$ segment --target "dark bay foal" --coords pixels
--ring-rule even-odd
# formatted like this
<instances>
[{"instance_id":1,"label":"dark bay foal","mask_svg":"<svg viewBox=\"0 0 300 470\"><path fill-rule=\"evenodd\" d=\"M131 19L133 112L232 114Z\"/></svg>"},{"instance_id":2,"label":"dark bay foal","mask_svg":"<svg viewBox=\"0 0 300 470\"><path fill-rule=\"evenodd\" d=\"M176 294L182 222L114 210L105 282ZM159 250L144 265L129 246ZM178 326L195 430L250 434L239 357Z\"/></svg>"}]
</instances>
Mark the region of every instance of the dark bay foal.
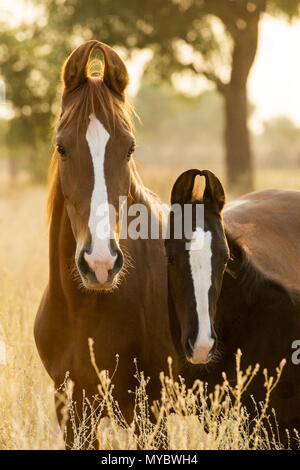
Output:
<instances>
[{"instance_id":1,"label":"dark bay foal","mask_svg":"<svg viewBox=\"0 0 300 470\"><path fill-rule=\"evenodd\" d=\"M223 186L217 177L209 171L189 170L181 175L174 184L171 196L171 204L204 204L204 220L202 226L196 226L195 215L193 210L193 230L189 244L184 238L177 240L172 234L172 227L175 221L175 214L170 213L171 238L165 242L168 260L169 307L173 340L180 358L182 371L190 383L197 378L207 381L210 388L222 381L221 372L225 371L230 381L235 382L235 353L239 347L243 353L242 367L259 363L273 375L282 358L286 358L287 362L278 386L271 395L270 409L274 407L284 442L284 428L300 430L300 368L292 359L294 351L292 347L294 341L300 338L300 303L299 299L300 277L300 191L269 190L252 193L232 202L223 210L225 199ZM264 379L261 373L253 382L245 402L251 414L253 403L249 393L254 395L256 402L264 399ZM196 176L204 176L206 181L204 195L197 194Z\"/></svg>"}]
</instances>

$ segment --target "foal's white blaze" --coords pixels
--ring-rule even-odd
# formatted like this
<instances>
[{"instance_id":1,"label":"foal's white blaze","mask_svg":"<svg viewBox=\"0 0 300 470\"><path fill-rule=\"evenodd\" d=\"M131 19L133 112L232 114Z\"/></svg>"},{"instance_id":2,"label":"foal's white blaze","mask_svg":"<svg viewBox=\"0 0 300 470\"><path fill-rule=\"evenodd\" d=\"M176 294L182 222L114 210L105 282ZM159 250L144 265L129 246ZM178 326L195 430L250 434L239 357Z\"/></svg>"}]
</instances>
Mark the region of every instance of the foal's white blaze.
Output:
<instances>
[{"instance_id":1,"label":"foal's white blaze","mask_svg":"<svg viewBox=\"0 0 300 470\"><path fill-rule=\"evenodd\" d=\"M196 363L203 363L207 361L207 356L213 345L214 341L211 335L211 328L209 312L209 290L211 286L212 274L212 254L211 243L212 237L211 232L205 231L198 226L196 230L193 234L190 245L189 259L193 282L196 304L198 320L198 332L194 347L193 357L191 358L191 362Z\"/></svg>"},{"instance_id":2,"label":"foal's white blaze","mask_svg":"<svg viewBox=\"0 0 300 470\"><path fill-rule=\"evenodd\" d=\"M108 270L112 268L117 257L112 255L110 249L110 229L109 208L107 190L104 172L104 163L106 146L110 136L102 124L93 113L89 116L90 122L87 129L86 136L92 159L94 174L94 186L91 199L88 225L90 230L92 240L90 254L85 253L85 258L89 265L94 271L98 280L101 284L107 282ZM99 231L99 226L106 229Z\"/></svg>"}]
</instances>

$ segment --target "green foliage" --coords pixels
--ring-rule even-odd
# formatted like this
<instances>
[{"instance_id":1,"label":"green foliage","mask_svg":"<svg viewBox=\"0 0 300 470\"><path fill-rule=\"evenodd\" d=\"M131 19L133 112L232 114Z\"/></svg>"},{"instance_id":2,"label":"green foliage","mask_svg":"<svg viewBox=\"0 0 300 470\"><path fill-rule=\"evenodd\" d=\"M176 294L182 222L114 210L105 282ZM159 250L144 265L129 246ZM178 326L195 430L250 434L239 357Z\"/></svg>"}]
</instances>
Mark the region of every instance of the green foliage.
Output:
<instances>
[{"instance_id":1,"label":"green foliage","mask_svg":"<svg viewBox=\"0 0 300 470\"><path fill-rule=\"evenodd\" d=\"M289 19L291 19L296 16L299 16L300 6L300 1L298 0L273 0L268 3L268 9L269 13L273 14L282 15L288 18Z\"/></svg>"},{"instance_id":2,"label":"green foliage","mask_svg":"<svg viewBox=\"0 0 300 470\"><path fill-rule=\"evenodd\" d=\"M137 139L138 147L136 153L136 158L145 164L149 163L163 167L177 167L182 163L183 159L191 165L197 166L202 165L211 167L212 164L221 164L221 147L223 120L222 105L222 98L215 92L207 92L196 98L186 98L177 94L173 90L163 91L159 88L143 87L135 100L135 105L143 124L137 128Z\"/></svg>"},{"instance_id":3,"label":"green foliage","mask_svg":"<svg viewBox=\"0 0 300 470\"><path fill-rule=\"evenodd\" d=\"M162 169L177 168L177 172L184 168L185 162L190 166L211 168L219 171L222 164L222 136L224 120L222 109L222 100L219 94L215 91L206 92L195 98L188 98L177 94L172 90L143 86L134 102L143 124L137 127L137 148L135 156L138 162L143 163L143 167L151 166ZM280 116L264 123L262 133L258 135L252 135L256 158L256 164L258 168L276 167L280 168L284 165L294 168L300 167L300 129L286 117Z\"/></svg>"},{"instance_id":4,"label":"green foliage","mask_svg":"<svg viewBox=\"0 0 300 470\"><path fill-rule=\"evenodd\" d=\"M247 27L253 16L264 10L265 0L163 0L65 0L45 0L42 4L37 0L33 0L40 8L44 7L45 17L37 18L34 24L23 24L14 30L4 24L0 24L0 73L5 79L7 94L7 101L13 112L13 118L8 122L4 142L8 150L4 154L28 167L38 179L44 173L49 161L48 150L52 132L51 126L59 108L59 87L61 66L66 56L79 43L92 38L96 38L111 45L122 47L129 55L134 49L152 48L153 57L147 68L148 82L159 84L163 81L170 82L174 73L189 71L193 73L205 73L208 78L215 80L220 62L230 72L232 40L242 27ZM298 14L300 2L295 0L269 0L267 4L270 12L276 14L283 12L290 17ZM191 52L184 57L182 53L183 48ZM176 105L172 112L180 114ZM145 113L145 127L147 127L147 118ZM229 47L224 52L224 43ZM216 20L219 21L216 34ZM161 106L165 106L162 98Z\"/></svg>"},{"instance_id":5,"label":"green foliage","mask_svg":"<svg viewBox=\"0 0 300 470\"><path fill-rule=\"evenodd\" d=\"M51 124L58 109L58 99L57 86L59 82L60 68L59 58L64 56L63 47L59 49L59 53L55 52L54 48L46 43L44 33L35 26L29 27L21 27L15 30L8 29L3 26L0 30L0 56L1 74L4 78L6 86L6 100L14 116L7 123L7 131L4 139L9 157L20 164L28 167L39 180L42 174L45 176L49 161L49 157L41 154L46 141L51 142ZM44 167L42 171L40 166Z\"/></svg>"}]
</instances>

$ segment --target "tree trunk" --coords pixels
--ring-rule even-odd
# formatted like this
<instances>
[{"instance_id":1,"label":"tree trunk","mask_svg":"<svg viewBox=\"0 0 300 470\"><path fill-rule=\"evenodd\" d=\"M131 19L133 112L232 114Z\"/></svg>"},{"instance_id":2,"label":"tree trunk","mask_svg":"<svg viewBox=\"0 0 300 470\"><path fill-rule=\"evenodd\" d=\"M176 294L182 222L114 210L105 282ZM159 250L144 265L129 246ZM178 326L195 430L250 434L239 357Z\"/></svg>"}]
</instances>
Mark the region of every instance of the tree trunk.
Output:
<instances>
[{"instance_id":1,"label":"tree trunk","mask_svg":"<svg viewBox=\"0 0 300 470\"><path fill-rule=\"evenodd\" d=\"M258 28L261 12L264 11L265 2L262 0L259 8L251 15L241 22L235 21L231 28L231 33L233 41L233 47L230 82L226 84L219 80L215 80L216 85L223 96L225 101L225 127L226 165L227 184L229 191L234 195L252 191L254 188L254 171L247 119L248 115L247 86L248 76L256 54L258 38Z\"/></svg>"},{"instance_id":2,"label":"tree trunk","mask_svg":"<svg viewBox=\"0 0 300 470\"><path fill-rule=\"evenodd\" d=\"M226 171L227 185L231 194L236 195L252 191L254 187L253 162L249 138L249 133L247 123L247 94L246 83L242 83L239 87L235 87L229 84L224 95L225 103L225 135L226 157Z\"/></svg>"}]
</instances>

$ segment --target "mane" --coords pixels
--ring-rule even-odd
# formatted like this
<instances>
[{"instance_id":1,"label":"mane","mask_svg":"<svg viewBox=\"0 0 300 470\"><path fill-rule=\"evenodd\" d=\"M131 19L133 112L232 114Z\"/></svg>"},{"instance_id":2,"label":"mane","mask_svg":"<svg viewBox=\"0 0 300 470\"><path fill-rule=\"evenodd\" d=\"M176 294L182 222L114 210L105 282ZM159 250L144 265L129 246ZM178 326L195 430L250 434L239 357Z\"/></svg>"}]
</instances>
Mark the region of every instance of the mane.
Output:
<instances>
[{"instance_id":1,"label":"mane","mask_svg":"<svg viewBox=\"0 0 300 470\"><path fill-rule=\"evenodd\" d=\"M90 114L94 112L96 107L96 103L101 106L105 116L107 126L111 134L114 133L117 122L121 123L133 134L135 130L134 119L137 115L132 105L127 99L123 100L118 97L115 93L108 88L101 77L101 62L98 60L93 60L90 69L98 64L97 77L94 71L82 85L72 92L72 104L66 108L62 113L61 111L56 119L54 130L54 135L56 134L58 126L63 127L67 126L71 121L75 122L77 131L76 134L78 136L80 128L88 126L89 118ZM51 222L54 206L55 195L59 186L59 175L58 164L59 158L58 153L55 148L52 156L48 174L48 183L49 189L47 203L47 226Z\"/></svg>"},{"instance_id":2,"label":"mane","mask_svg":"<svg viewBox=\"0 0 300 470\"><path fill-rule=\"evenodd\" d=\"M230 250L230 259L228 265L229 272L234 276L244 295L248 304L250 304L257 299L257 296L263 287L270 286L275 290L285 294L293 305L298 298L298 293L286 286L280 283L278 280L266 275L253 263L249 254L243 246L237 240L232 238L226 233L227 240Z\"/></svg>"},{"instance_id":3,"label":"mane","mask_svg":"<svg viewBox=\"0 0 300 470\"><path fill-rule=\"evenodd\" d=\"M150 205L154 205L161 204L160 198L155 193L145 186L137 170L136 165L133 158L130 163L131 177L130 197L133 201L137 202L142 200Z\"/></svg>"}]
</instances>

